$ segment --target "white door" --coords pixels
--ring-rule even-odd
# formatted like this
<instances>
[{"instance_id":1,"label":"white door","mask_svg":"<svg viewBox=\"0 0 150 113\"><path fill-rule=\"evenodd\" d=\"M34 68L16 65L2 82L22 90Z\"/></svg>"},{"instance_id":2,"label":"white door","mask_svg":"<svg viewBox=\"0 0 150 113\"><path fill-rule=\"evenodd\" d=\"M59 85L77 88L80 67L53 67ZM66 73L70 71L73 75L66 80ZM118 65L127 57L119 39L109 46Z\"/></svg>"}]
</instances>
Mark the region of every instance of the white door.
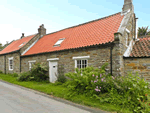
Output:
<instances>
[{"instance_id":1,"label":"white door","mask_svg":"<svg viewBox=\"0 0 150 113\"><path fill-rule=\"evenodd\" d=\"M57 69L58 64L57 61L49 61L49 76L50 82L55 83L55 82L57 79L58 74Z\"/></svg>"}]
</instances>

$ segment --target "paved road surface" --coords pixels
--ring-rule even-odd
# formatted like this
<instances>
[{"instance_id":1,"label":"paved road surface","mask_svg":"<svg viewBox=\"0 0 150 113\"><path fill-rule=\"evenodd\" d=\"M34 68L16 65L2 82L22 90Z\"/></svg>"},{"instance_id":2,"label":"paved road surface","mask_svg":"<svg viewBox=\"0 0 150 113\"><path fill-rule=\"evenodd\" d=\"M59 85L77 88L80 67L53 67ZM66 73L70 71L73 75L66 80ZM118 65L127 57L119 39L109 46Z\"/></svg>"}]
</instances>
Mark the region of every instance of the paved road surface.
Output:
<instances>
[{"instance_id":1,"label":"paved road surface","mask_svg":"<svg viewBox=\"0 0 150 113\"><path fill-rule=\"evenodd\" d=\"M92 112L73 106L68 104L62 103L64 102L57 101L53 99L37 94L34 92L29 90L23 89L19 87L2 82L0 82L0 113L90 113ZM98 112L101 113L106 113L104 112Z\"/></svg>"}]
</instances>

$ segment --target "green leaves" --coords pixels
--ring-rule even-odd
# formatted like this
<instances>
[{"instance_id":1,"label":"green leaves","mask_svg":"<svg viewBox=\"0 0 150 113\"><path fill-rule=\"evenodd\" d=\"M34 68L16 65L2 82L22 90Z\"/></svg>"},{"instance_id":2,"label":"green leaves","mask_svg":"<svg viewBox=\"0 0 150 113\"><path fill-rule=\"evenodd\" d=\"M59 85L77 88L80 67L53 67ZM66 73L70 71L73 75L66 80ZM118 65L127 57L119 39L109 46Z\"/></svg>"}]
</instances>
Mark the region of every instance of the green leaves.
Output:
<instances>
[{"instance_id":1,"label":"green leaves","mask_svg":"<svg viewBox=\"0 0 150 113\"><path fill-rule=\"evenodd\" d=\"M21 73L17 79L19 81L39 81L37 82L42 81L46 81L47 80L49 76L47 75L48 69L48 68L45 64L35 63L37 64L33 65L33 68L31 69L32 70L27 72Z\"/></svg>"},{"instance_id":2,"label":"green leaves","mask_svg":"<svg viewBox=\"0 0 150 113\"><path fill-rule=\"evenodd\" d=\"M150 35L150 30L149 32L148 26L146 27L142 27L140 28L139 26L138 31L138 37L143 36Z\"/></svg>"}]
</instances>

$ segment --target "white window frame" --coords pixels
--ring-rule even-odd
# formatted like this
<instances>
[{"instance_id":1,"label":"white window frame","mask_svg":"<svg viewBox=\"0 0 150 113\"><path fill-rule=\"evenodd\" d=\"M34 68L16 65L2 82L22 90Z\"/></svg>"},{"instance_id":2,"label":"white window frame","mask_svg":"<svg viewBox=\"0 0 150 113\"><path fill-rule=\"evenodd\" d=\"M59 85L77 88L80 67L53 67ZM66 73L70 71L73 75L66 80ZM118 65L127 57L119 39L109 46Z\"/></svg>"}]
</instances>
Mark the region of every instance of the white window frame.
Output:
<instances>
[{"instance_id":1,"label":"white window frame","mask_svg":"<svg viewBox=\"0 0 150 113\"><path fill-rule=\"evenodd\" d=\"M91 57L89 56L77 56L79 57L74 57L71 59L75 60L75 68L77 68L77 60L87 60L87 66L85 67L88 67L88 59ZM82 66L82 61L81 64ZM81 66L81 68L82 68L82 67Z\"/></svg>"},{"instance_id":2,"label":"white window frame","mask_svg":"<svg viewBox=\"0 0 150 113\"><path fill-rule=\"evenodd\" d=\"M55 46L60 46L60 45L65 39L66 38L62 38L58 40L54 45Z\"/></svg>"},{"instance_id":3,"label":"white window frame","mask_svg":"<svg viewBox=\"0 0 150 113\"><path fill-rule=\"evenodd\" d=\"M14 67L13 64L13 57L7 59L9 59L9 70L12 71ZM11 69L10 60L12 60L12 67Z\"/></svg>"},{"instance_id":4,"label":"white window frame","mask_svg":"<svg viewBox=\"0 0 150 113\"><path fill-rule=\"evenodd\" d=\"M60 59L58 58L49 58L51 59L47 59L47 61L55 61Z\"/></svg>"},{"instance_id":5,"label":"white window frame","mask_svg":"<svg viewBox=\"0 0 150 113\"><path fill-rule=\"evenodd\" d=\"M35 63L37 61L35 60L31 60L33 61L28 61L29 65L29 70L33 69L32 68L32 63Z\"/></svg>"}]
</instances>

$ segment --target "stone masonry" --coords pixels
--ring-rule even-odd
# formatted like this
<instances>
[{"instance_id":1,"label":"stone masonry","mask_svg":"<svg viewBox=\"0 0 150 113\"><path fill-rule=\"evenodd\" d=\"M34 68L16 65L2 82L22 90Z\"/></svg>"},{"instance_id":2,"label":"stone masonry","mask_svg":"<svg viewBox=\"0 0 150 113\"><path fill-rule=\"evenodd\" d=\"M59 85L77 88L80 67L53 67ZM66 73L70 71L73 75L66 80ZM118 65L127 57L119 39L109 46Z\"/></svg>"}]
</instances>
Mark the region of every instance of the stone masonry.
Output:
<instances>
[{"instance_id":1,"label":"stone masonry","mask_svg":"<svg viewBox=\"0 0 150 113\"><path fill-rule=\"evenodd\" d=\"M13 53L11 54L7 54L6 57L6 73L20 73L20 54L18 53ZM9 58L12 57L13 57L13 70L10 71L9 68Z\"/></svg>"},{"instance_id":2,"label":"stone masonry","mask_svg":"<svg viewBox=\"0 0 150 113\"><path fill-rule=\"evenodd\" d=\"M48 63L47 59L54 58L59 58L58 65L58 73L63 71L64 73L73 72L75 71L75 61L71 58L81 56L90 56L90 58L88 60L88 66L92 66L98 68L99 68L106 62L108 62L109 65L107 67L108 72L110 72L110 45L108 46L101 46L86 48L71 50L64 51L58 52L48 53L42 54L31 56L22 57L21 63L22 67L21 68L22 72L30 71L29 70L29 63L28 61L36 60L36 62L42 63L46 63L48 67Z\"/></svg>"},{"instance_id":3,"label":"stone masonry","mask_svg":"<svg viewBox=\"0 0 150 113\"><path fill-rule=\"evenodd\" d=\"M6 56L0 56L0 69L4 74L5 72L5 64L4 66L5 63L5 59L4 61L5 57Z\"/></svg>"},{"instance_id":4,"label":"stone masonry","mask_svg":"<svg viewBox=\"0 0 150 113\"><path fill-rule=\"evenodd\" d=\"M124 62L125 70L124 71L126 75L129 73L136 74L134 73L138 72L140 77L144 78L146 81L150 82L150 58L125 58L124 60L125 64Z\"/></svg>"},{"instance_id":5,"label":"stone masonry","mask_svg":"<svg viewBox=\"0 0 150 113\"><path fill-rule=\"evenodd\" d=\"M113 67L112 67L113 69L113 75L122 75L123 77L124 73L124 61L123 56L128 47L131 40L134 40L135 36L135 30L136 28L135 23L136 25L135 20L135 15L132 11L130 12L124 16L124 18L120 27L118 31L119 32L114 35L115 39L114 44L112 51L112 57L113 63L112 61ZM126 29L127 29L131 32L129 33L127 33Z\"/></svg>"}]
</instances>

